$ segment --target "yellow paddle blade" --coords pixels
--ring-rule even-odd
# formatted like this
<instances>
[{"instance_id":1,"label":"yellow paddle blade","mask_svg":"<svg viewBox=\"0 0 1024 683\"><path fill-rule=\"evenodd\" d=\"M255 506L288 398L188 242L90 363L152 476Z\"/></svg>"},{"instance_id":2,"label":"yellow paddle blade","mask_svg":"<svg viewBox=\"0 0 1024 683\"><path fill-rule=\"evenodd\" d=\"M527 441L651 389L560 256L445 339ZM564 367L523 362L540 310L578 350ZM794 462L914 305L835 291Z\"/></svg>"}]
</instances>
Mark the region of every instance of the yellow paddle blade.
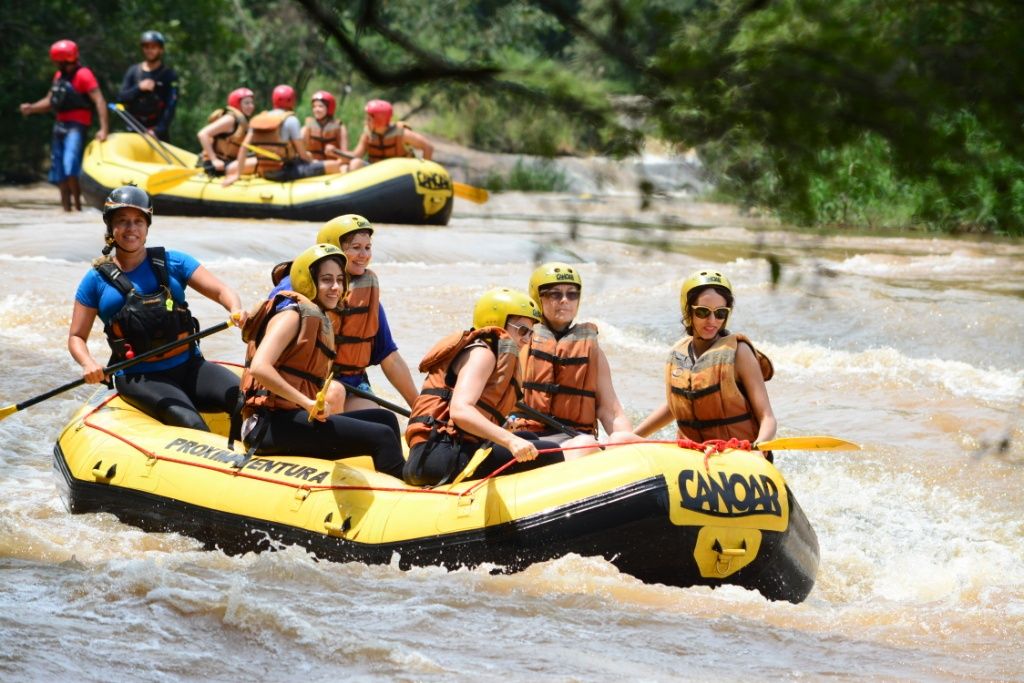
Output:
<instances>
[{"instance_id":1,"label":"yellow paddle blade","mask_svg":"<svg viewBox=\"0 0 1024 683\"><path fill-rule=\"evenodd\" d=\"M488 201L489 197L489 192L485 189L476 187L459 182L453 181L454 194L457 196L475 203L482 204Z\"/></svg>"},{"instance_id":2,"label":"yellow paddle blade","mask_svg":"<svg viewBox=\"0 0 1024 683\"><path fill-rule=\"evenodd\" d=\"M149 176L146 182L146 191L151 195L162 193L175 187L181 184L188 179L200 173L204 172L204 168L168 168L156 172Z\"/></svg>"},{"instance_id":3,"label":"yellow paddle blade","mask_svg":"<svg viewBox=\"0 0 1024 683\"><path fill-rule=\"evenodd\" d=\"M4 419L18 410L17 405L11 405L1 408L0 409L0 420Z\"/></svg>"},{"instance_id":4,"label":"yellow paddle blade","mask_svg":"<svg viewBox=\"0 0 1024 683\"><path fill-rule=\"evenodd\" d=\"M761 451L776 450L861 450L858 444L831 436L798 436L779 438L757 444L757 449Z\"/></svg>"},{"instance_id":5,"label":"yellow paddle blade","mask_svg":"<svg viewBox=\"0 0 1024 683\"><path fill-rule=\"evenodd\" d=\"M282 161L282 157L276 153L261 147L255 145L243 143L247 149L265 157L277 161Z\"/></svg>"},{"instance_id":6,"label":"yellow paddle blade","mask_svg":"<svg viewBox=\"0 0 1024 683\"><path fill-rule=\"evenodd\" d=\"M487 457L492 452L492 447L482 448L477 450L464 469L451 484L452 487L460 483L466 478L474 473L476 469Z\"/></svg>"}]
</instances>

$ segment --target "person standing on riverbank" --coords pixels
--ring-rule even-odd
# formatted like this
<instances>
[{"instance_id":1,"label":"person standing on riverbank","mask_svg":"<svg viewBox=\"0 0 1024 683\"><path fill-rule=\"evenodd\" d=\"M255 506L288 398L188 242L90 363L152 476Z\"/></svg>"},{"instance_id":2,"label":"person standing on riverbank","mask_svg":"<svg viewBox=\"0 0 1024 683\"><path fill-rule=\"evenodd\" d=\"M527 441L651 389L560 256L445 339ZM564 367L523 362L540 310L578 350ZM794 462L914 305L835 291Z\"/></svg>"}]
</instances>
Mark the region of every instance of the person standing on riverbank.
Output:
<instances>
[{"instance_id":1,"label":"person standing on riverbank","mask_svg":"<svg viewBox=\"0 0 1024 683\"><path fill-rule=\"evenodd\" d=\"M95 138L103 142L108 136L107 106L96 78L90 69L80 64L78 47L72 40L56 41L50 48L50 57L58 69L53 78L50 92L35 103L22 103L18 109L23 116L50 111L55 111L56 119L51 140L51 165L48 181L58 186L64 211L81 211L81 194L79 182L86 131L92 123L92 105L97 109L100 126Z\"/></svg>"},{"instance_id":2,"label":"person standing on riverbank","mask_svg":"<svg viewBox=\"0 0 1024 683\"><path fill-rule=\"evenodd\" d=\"M174 118L178 94L177 87L178 76L173 68L163 62L166 39L160 31L148 30L141 33L140 44L144 60L129 67L124 76L118 100L132 116L136 118L149 133L164 141L169 141L171 124Z\"/></svg>"},{"instance_id":3,"label":"person standing on riverbank","mask_svg":"<svg viewBox=\"0 0 1024 683\"><path fill-rule=\"evenodd\" d=\"M739 439L755 443L774 439L777 424L764 383L773 376L773 367L768 357L756 350L750 340L742 334L733 333L725 328L733 309L734 299L731 282L720 272L704 268L692 274L683 282L680 295L682 321L688 336L679 341L670 352L665 367L667 401L645 418L634 432L645 438L675 419L678 437L697 441Z\"/></svg>"}]
</instances>

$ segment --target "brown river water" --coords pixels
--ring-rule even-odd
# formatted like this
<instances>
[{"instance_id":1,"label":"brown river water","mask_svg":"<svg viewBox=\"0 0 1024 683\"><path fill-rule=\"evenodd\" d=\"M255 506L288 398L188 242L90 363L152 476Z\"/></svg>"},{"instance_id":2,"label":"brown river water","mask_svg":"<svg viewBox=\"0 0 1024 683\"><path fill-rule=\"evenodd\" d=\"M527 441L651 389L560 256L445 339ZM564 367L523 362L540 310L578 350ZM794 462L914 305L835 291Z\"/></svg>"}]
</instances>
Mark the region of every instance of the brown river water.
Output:
<instances>
[{"instance_id":1,"label":"brown river water","mask_svg":"<svg viewBox=\"0 0 1024 683\"><path fill-rule=\"evenodd\" d=\"M449 227L377 226L374 261L395 338L411 367L440 336L468 325L474 296L495 285L524 287L537 260L562 259L578 262L586 285L580 318L598 322L621 400L636 420L663 400L661 363L679 334L678 290L683 277L701 265L721 268L733 279L738 299L731 327L750 336L776 363L770 393L782 435L830 434L862 443L862 452L776 452L776 461L819 535L821 564L816 586L804 604L773 603L740 588L672 588L641 583L600 559L569 556L511 575L493 575L487 567L458 571L324 563L296 547L259 555L228 556L180 535L144 533L105 514L68 515L58 495L51 465L54 439L72 412L91 392L82 387L5 418L0 432L0 680L152 681L465 680L544 681L637 679L715 681L739 679L1024 681L1024 243L935 237L823 236L749 224L724 207L679 202L638 213L635 199L511 195L478 206L459 202ZM102 222L96 209L69 216L56 210L54 188L0 188L0 352L0 407L17 403L79 376L65 345L75 287L101 246ZM311 244L318 224L156 216L148 243L189 252L238 290L248 307L266 294L270 267ZM203 340L207 357L240 361L244 348L233 330ZM222 310L193 292L190 301L204 327L222 320ZM97 358L107 357L99 327L90 341ZM370 376L387 399L398 400L378 372ZM767 254L781 264L781 278L773 288Z\"/></svg>"}]
</instances>

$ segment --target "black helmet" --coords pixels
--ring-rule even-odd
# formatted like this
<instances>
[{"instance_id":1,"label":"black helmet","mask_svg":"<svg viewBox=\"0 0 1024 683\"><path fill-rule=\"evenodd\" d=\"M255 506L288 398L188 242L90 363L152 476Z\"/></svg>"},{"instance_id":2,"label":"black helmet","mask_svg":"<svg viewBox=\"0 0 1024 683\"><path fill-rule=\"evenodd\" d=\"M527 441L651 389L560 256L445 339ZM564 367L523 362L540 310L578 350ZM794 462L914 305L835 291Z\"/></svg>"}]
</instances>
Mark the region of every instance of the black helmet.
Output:
<instances>
[{"instance_id":1,"label":"black helmet","mask_svg":"<svg viewBox=\"0 0 1024 683\"><path fill-rule=\"evenodd\" d=\"M151 224L153 211L150 196L142 189L134 185L124 185L113 190L105 200L103 208L103 219L109 230L113 213L119 208L135 208L143 212L146 218L147 226Z\"/></svg>"},{"instance_id":2,"label":"black helmet","mask_svg":"<svg viewBox=\"0 0 1024 683\"><path fill-rule=\"evenodd\" d=\"M158 43L162 48L165 44L165 40L164 36L161 32L154 30L147 30L142 33L140 39L140 44L151 43Z\"/></svg>"}]
</instances>

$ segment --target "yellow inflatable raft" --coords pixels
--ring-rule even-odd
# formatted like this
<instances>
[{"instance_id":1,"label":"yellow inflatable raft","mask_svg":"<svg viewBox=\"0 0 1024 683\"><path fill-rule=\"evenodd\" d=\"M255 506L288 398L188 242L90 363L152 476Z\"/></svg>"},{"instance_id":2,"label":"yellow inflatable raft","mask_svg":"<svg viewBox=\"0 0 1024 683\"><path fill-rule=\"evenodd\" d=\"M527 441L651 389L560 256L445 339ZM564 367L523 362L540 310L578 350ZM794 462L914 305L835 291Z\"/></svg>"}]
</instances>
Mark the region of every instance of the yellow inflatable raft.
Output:
<instances>
[{"instance_id":1,"label":"yellow inflatable raft","mask_svg":"<svg viewBox=\"0 0 1024 683\"><path fill-rule=\"evenodd\" d=\"M72 513L107 512L149 531L178 531L230 553L264 550L279 544L297 544L325 560L388 564L397 553L400 566L441 565L450 568L493 564L511 571L571 553L603 557L623 571L646 582L676 586L736 584L775 600L803 601L813 588L819 561L817 537L779 472L758 453L731 451L709 456L671 444L640 444L609 448L604 452L532 471L428 489L415 488L373 470L368 456L333 461L301 456L256 457L245 463L241 445L228 449L226 415L206 416L215 434L165 426L124 403L115 392L101 389L77 412L58 438L53 455L63 498Z\"/></svg>"},{"instance_id":2,"label":"yellow inflatable raft","mask_svg":"<svg viewBox=\"0 0 1024 683\"><path fill-rule=\"evenodd\" d=\"M409 158L395 158L376 163L350 173L322 176L281 183L269 181L255 176L246 176L228 188L221 187L222 177L212 178L201 172L152 197L156 214L322 221L347 213L357 213L374 222L413 224L447 225L453 204L452 182L446 170L435 162ZM142 137L134 133L113 133L103 142L93 140L84 152L81 181L83 193L95 206L100 206L113 188L131 183L145 188L150 176L162 170L195 168L197 155L164 142L170 164Z\"/></svg>"}]
</instances>

